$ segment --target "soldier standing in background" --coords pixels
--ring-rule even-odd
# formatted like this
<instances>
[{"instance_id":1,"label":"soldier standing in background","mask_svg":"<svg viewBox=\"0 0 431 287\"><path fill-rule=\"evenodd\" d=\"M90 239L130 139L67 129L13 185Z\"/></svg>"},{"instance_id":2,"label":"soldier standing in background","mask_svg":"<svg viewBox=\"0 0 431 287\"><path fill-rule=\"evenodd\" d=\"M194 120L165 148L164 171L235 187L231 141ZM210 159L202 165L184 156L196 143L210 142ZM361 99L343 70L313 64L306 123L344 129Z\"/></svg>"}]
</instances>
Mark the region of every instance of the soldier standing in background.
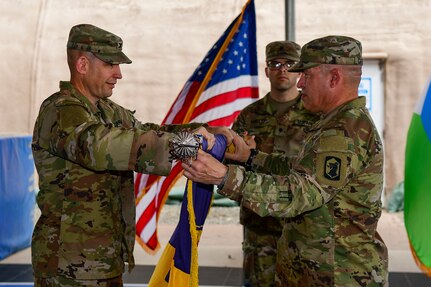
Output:
<instances>
[{"instance_id":1,"label":"soldier standing in background","mask_svg":"<svg viewBox=\"0 0 431 287\"><path fill-rule=\"evenodd\" d=\"M302 90L302 99L305 109L322 116L310 129L304 144L297 157L290 158L280 154L268 154L251 150L240 136L234 136L235 154L225 154L229 159L244 162L246 167L235 165L224 165L203 151L199 151L197 159L190 165L183 164L185 176L191 180L208 184L217 184L219 193L241 203L261 216L272 216L291 219L284 227L278 244L276 270L276 286L350 286L388 286L388 255L386 246L377 231L377 225L382 209L381 196L383 185L383 146L377 130L365 105L365 97L357 97L362 70L362 47L360 41L344 36L328 36L311 41L302 47L300 61L288 71L302 72L298 85Z\"/></svg>"},{"instance_id":2,"label":"soldier standing in background","mask_svg":"<svg viewBox=\"0 0 431 287\"><path fill-rule=\"evenodd\" d=\"M135 204L133 178L133 171L167 176L171 168L171 156L176 157L172 139L179 135L171 133L187 128L197 129L201 124L159 126L155 124L141 124L132 113L109 99L117 82L122 76L119 64L132 62L122 51L122 39L114 34L89 24L81 24L71 28L67 45L67 60L71 76L70 82L60 81L60 91L47 98L42 104L35 124L32 145L34 159L39 176L39 192L36 201L42 213L35 227L32 240L32 262L36 286L122 286L122 274L127 262L130 272L134 265L133 251L135 240ZM200 127L197 131L207 138L209 147L214 144L214 137ZM214 132L222 132L230 142L233 138L227 128L213 128ZM181 135L195 136L182 130Z\"/></svg>"},{"instance_id":3,"label":"soldier standing in background","mask_svg":"<svg viewBox=\"0 0 431 287\"><path fill-rule=\"evenodd\" d=\"M250 136L254 138L257 149L266 153L283 153L288 156L295 156L302 146L306 131L316 119L315 115L304 109L296 85L300 73L291 73L287 70L299 61L300 45L290 41L273 41L266 46L266 62L265 73L270 83L270 90L266 96L243 109L234 123L232 129L240 134L246 134L246 138ZM270 216L261 217L249 209L241 206L240 213L240 223L244 226L243 261L244 286L275 286L275 267L277 252L277 242L281 235L283 226L282 219Z\"/></svg>"}]
</instances>

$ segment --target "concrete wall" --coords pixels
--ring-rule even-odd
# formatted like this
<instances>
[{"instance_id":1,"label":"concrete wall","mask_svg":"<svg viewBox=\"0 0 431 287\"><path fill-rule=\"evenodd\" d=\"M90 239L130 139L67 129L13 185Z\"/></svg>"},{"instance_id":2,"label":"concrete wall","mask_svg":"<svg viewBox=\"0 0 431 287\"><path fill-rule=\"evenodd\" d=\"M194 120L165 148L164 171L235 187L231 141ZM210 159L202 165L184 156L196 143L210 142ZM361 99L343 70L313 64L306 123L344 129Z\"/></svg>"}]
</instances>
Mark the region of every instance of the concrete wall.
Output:
<instances>
[{"instance_id":1,"label":"concrete wall","mask_svg":"<svg viewBox=\"0 0 431 287\"><path fill-rule=\"evenodd\" d=\"M122 65L123 78L115 88L113 99L124 106L136 111L137 117L145 122L160 123L183 85L212 45L239 12L246 0L184 0L180 1L168 0L153 1L137 0L78 0L74 1L58 0L1 0L0 5L0 31L2 38L0 45L2 83L0 87L0 134L31 133L41 101L58 89L58 80L69 80L66 58L65 47L70 26L80 23L91 23L115 33L124 39L124 52L134 61L131 65ZM331 0L330 4L308 0L296 1L296 40L301 45L315 38L331 34L342 34L352 36L362 41L364 53L382 52L388 55L385 68L386 92L385 120L386 182L389 189L403 178L404 154L406 134L414 106L426 83L431 69L428 47L431 43L431 20L426 14L430 9L430 1L377 0L373 1L357 0L353 1ZM256 10L260 93L265 95L269 86L264 74L264 47L270 41L284 39L284 0L255 0Z\"/></svg>"},{"instance_id":2,"label":"concrete wall","mask_svg":"<svg viewBox=\"0 0 431 287\"><path fill-rule=\"evenodd\" d=\"M418 100L428 82L431 71L431 54L429 50L431 43L431 20L428 14L431 10L431 1L413 0L408 1L398 0L387 1L383 0L370 1L362 0L347 1L339 0L332 0L330 5L317 5L315 1L309 0L296 1L296 33L298 43L303 44L311 39L330 34L342 34L351 36L361 41L364 53L384 53L388 55L385 67L385 80L386 84L385 99L385 122L384 135L386 162L386 179L387 191L404 178L404 157L406 137L412 114Z\"/></svg>"},{"instance_id":3,"label":"concrete wall","mask_svg":"<svg viewBox=\"0 0 431 287\"><path fill-rule=\"evenodd\" d=\"M245 1L173 0L152 1L132 0L107 1L99 0L79 0L75 1L55 0L22 1L2 0L0 4L0 32L5 40L0 43L0 51L4 58L0 65L3 76L0 95L1 99L0 132L7 133L27 133L31 132L40 104L46 97L58 90L58 81L70 79L66 63L66 44L70 27L79 23L91 23L117 34L124 39L124 51L134 62L130 65L122 65L123 78L115 88L113 99L125 106L137 111L137 117L144 121L160 123L184 84L208 51L235 17L239 14ZM283 23L284 13L276 13L272 11L284 11L284 1L258 1L256 4L258 28L260 32L258 46L260 64L263 71L264 47L267 42L274 39L283 39L284 35ZM269 86L264 78L261 85L264 90Z\"/></svg>"}]
</instances>

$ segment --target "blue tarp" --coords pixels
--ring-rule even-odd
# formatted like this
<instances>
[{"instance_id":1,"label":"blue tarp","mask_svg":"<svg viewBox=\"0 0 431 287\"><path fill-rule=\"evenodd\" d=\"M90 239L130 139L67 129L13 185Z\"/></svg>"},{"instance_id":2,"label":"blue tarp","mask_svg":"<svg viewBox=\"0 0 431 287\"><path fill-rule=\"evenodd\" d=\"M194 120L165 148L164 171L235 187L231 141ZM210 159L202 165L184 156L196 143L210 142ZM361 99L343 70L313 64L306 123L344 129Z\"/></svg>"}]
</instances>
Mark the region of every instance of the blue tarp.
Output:
<instances>
[{"instance_id":1,"label":"blue tarp","mask_svg":"<svg viewBox=\"0 0 431 287\"><path fill-rule=\"evenodd\" d=\"M8 256L13 253L25 248L30 245L34 222L35 195L34 174L34 163L31 151L31 136L12 136L10 137L0 137L0 260Z\"/></svg>"}]
</instances>

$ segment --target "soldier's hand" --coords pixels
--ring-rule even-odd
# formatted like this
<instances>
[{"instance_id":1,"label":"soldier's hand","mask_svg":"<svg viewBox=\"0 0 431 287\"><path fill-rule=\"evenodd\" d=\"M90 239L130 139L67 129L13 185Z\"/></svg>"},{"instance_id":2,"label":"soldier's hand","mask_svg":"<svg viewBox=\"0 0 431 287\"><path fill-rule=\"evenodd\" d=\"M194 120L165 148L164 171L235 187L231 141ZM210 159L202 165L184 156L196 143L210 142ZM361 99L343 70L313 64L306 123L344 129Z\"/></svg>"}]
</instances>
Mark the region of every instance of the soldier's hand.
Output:
<instances>
[{"instance_id":1,"label":"soldier's hand","mask_svg":"<svg viewBox=\"0 0 431 287\"><path fill-rule=\"evenodd\" d=\"M207 127L207 130L211 133L215 135L216 134L221 134L225 137L227 142L227 146L231 144L233 140L233 131L227 127L225 126L214 126L212 127Z\"/></svg>"},{"instance_id":2,"label":"soldier's hand","mask_svg":"<svg viewBox=\"0 0 431 287\"><path fill-rule=\"evenodd\" d=\"M252 149L257 147L257 145L255 141L255 137L253 134L252 136L248 135L248 132L247 131L243 133L243 137L245 142L248 146L248 147Z\"/></svg>"},{"instance_id":3,"label":"soldier's hand","mask_svg":"<svg viewBox=\"0 0 431 287\"><path fill-rule=\"evenodd\" d=\"M235 134L233 140L234 149L231 149L231 152L226 152L225 154L225 158L228 159L240 162L246 162L248 158L250 155L250 151L251 147L247 145L246 140L245 142L244 138L237 134ZM254 138L252 140L254 143Z\"/></svg>"},{"instance_id":4,"label":"soldier's hand","mask_svg":"<svg viewBox=\"0 0 431 287\"><path fill-rule=\"evenodd\" d=\"M198 153L197 158L189 162L183 162L182 166L184 169L184 175L188 178L193 181L202 183L207 184L212 184L219 185L222 181L227 172L227 167L209 154L199 149Z\"/></svg>"},{"instance_id":5,"label":"soldier's hand","mask_svg":"<svg viewBox=\"0 0 431 287\"><path fill-rule=\"evenodd\" d=\"M215 138L214 134L209 132L206 128L202 127L199 128L193 131L194 134L201 134L207 141L207 150L211 150L215 143Z\"/></svg>"}]
</instances>

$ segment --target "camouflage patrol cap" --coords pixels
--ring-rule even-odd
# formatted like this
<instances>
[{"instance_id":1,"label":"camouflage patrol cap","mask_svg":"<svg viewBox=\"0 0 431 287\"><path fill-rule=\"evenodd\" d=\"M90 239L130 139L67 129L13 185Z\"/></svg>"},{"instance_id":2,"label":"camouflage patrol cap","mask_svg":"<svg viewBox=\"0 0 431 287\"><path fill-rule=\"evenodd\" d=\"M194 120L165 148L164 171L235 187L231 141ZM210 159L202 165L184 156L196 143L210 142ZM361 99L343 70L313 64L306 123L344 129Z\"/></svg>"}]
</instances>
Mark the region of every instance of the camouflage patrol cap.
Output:
<instances>
[{"instance_id":1,"label":"camouflage patrol cap","mask_svg":"<svg viewBox=\"0 0 431 287\"><path fill-rule=\"evenodd\" d=\"M323 64L348 65L361 65L363 64L361 43L357 40L346 36L327 36L325 37L316 39L311 41L303 46L301 52L300 61L291 68L290 67L289 72L299 72Z\"/></svg>"},{"instance_id":2,"label":"camouflage patrol cap","mask_svg":"<svg viewBox=\"0 0 431 287\"><path fill-rule=\"evenodd\" d=\"M299 61L299 55L301 47L296 43L291 41L275 41L268 44L267 43L266 50L266 61L270 61L279 58L283 58L291 60L296 62Z\"/></svg>"},{"instance_id":3,"label":"camouflage patrol cap","mask_svg":"<svg viewBox=\"0 0 431 287\"><path fill-rule=\"evenodd\" d=\"M79 50L91 52L98 58L106 63L115 64L121 64L125 63L129 64L132 62L122 51L123 42L121 38L114 34L92 25L88 24L79 24L71 28L67 44L67 49Z\"/></svg>"}]
</instances>

